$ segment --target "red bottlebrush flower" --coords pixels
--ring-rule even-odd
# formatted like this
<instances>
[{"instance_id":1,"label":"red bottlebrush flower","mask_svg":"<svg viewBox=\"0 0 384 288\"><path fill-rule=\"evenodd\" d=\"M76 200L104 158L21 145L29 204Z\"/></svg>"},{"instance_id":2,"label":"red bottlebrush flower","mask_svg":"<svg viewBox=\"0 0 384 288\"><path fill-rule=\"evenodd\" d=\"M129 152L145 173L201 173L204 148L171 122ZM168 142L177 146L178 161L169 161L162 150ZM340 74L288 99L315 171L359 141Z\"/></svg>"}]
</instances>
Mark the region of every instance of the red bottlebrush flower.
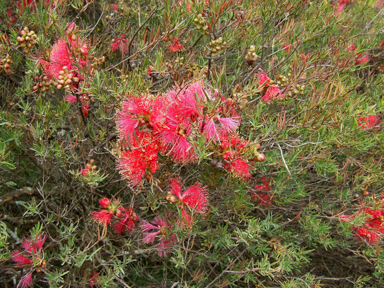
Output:
<instances>
[{"instance_id":1,"label":"red bottlebrush flower","mask_svg":"<svg viewBox=\"0 0 384 288\"><path fill-rule=\"evenodd\" d=\"M273 198L273 196L266 193L253 193L251 196L251 200L254 200L259 203L258 204L262 206L267 207L271 206L271 202ZM263 184L259 185L255 185L254 189L260 191L267 191L271 190L270 181L267 181L265 177L262 178Z\"/></svg>"},{"instance_id":2,"label":"red bottlebrush flower","mask_svg":"<svg viewBox=\"0 0 384 288\"><path fill-rule=\"evenodd\" d=\"M175 52L179 52L185 50L185 47L181 44L179 44L179 41L181 41L177 38L173 38L172 43L173 41L173 45L169 48L171 53Z\"/></svg>"},{"instance_id":3,"label":"red bottlebrush flower","mask_svg":"<svg viewBox=\"0 0 384 288\"><path fill-rule=\"evenodd\" d=\"M33 253L35 254L40 253L41 250L44 243L46 239L46 235L40 236L41 235L37 235L35 239L24 239L21 245L25 250L25 252L29 254L29 255Z\"/></svg>"},{"instance_id":4,"label":"red bottlebrush flower","mask_svg":"<svg viewBox=\"0 0 384 288\"><path fill-rule=\"evenodd\" d=\"M17 263L22 266L33 266L33 258L40 259L41 257L42 248L46 239L46 235L38 235L33 239L29 238L29 239L24 238L21 244L25 251L21 252L17 250L11 253L11 260ZM32 271L20 280L18 287L27 287L32 286L33 282L32 281L32 275L33 271ZM40 267L43 268L45 267Z\"/></svg>"},{"instance_id":5,"label":"red bottlebrush flower","mask_svg":"<svg viewBox=\"0 0 384 288\"><path fill-rule=\"evenodd\" d=\"M263 87L265 86L269 86L269 84L271 80L261 68L260 71L258 74L259 77L258 84Z\"/></svg>"},{"instance_id":6,"label":"red bottlebrush flower","mask_svg":"<svg viewBox=\"0 0 384 288\"><path fill-rule=\"evenodd\" d=\"M362 239L366 241L368 244L372 245L377 244L377 243L380 239L380 237L374 231L370 231L364 228L358 228L356 231L357 235Z\"/></svg>"},{"instance_id":7,"label":"red bottlebrush flower","mask_svg":"<svg viewBox=\"0 0 384 288\"><path fill-rule=\"evenodd\" d=\"M126 53L128 50L128 42L126 38L125 34L121 34L120 37L114 40L111 45L112 52L113 52L119 49L121 52L122 53Z\"/></svg>"},{"instance_id":8,"label":"red bottlebrush flower","mask_svg":"<svg viewBox=\"0 0 384 288\"><path fill-rule=\"evenodd\" d=\"M118 11L118 5L114 4L111 4L112 9L115 9L113 10Z\"/></svg>"},{"instance_id":9,"label":"red bottlebrush flower","mask_svg":"<svg viewBox=\"0 0 384 288\"><path fill-rule=\"evenodd\" d=\"M100 198L99 203L101 207L102 208L106 209L107 208L111 205L111 201L106 197L105 197L101 199Z\"/></svg>"},{"instance_id":10,"label":"red bottlebrush flower","mask_svg":"<svg viewBox=\"0 0 384 288\"><path fill-rule=\"evenodd\" d=\"M32 264L33 262L32 260L27 257L23 255L17 250L16 250L11 253L11 260L19 264Z\"/></svg>"},{"instance_id":11,"label":"red bottlebrush flower","mask_svg":"<svg viewBox=\"0 0 384 288\"><path fill-rule=\"evenodd\" d=\"M95 221L105 226L107 226L110 224L112 216L110 212L106 210L102 210L99 212L93 212L91 213L93 217L94 221Z\"/></svg>"},{"instance_id":12,"label":"red bottlebrush flower","mask_svg":"<svg viewBox=\"0 0 384 288\"><path fill-rule=\"evenodd\" d=\"M250 170L252 167L248 164L247 160L242 158L242 154L249 148L250 142L242 139L237 135L224 135L221 139L221 143L220 148L223 152L224 165L224 169L238 177L243 178L247 178L251 177Z\"/></svg>"},{"instance_id":13,"label":"red bottlebrush flower","mask_svg":"<svg viewBox=\"0 0 384 288\"><path fill-rule=\"evenodd\" d=\"M92 168L89 166L87 166L87 167L81 170L80 173L83 175L81 176L87 177L89 171L92 171Z\"/></svg>"},{"instance_id":14,"label":"red bottlebrush flower","mask_svg":"<svg viewBox=\"0 0 384 288\"><path fill-rule=\"evenodd\" d=\"M154 70L153 71L150 67L147 72L147 75L150 76Z\"/></svg>"},{"instance_id":15,"label":"red bottlebrush flower","mask_svg":"<svg viewBox=\"0 0 384 288\"><path fill-rule=\"evenodd\" d=\"M136 228L135 224L139 219L135 212L131 208L127 208L119 207L118 210L121 211L121 215L119 217L118 222L113 225L115 233L120 235L122 233L131 231L132 229Z\"/></svg>"},{"instance_id":16,"label":"red bottlebrush flower","mask_svg":"<svg viewBox=\"0 0 384 288\"><path fill-rule=\"evenodd\" d=\"M293 46L290 44L284 44L283 46L283 50L287 52L291 50L292 48L293 50Z\"/></svg>"},{"instance_id":17,"label":"red bottlebrush flower","mask_svg":"<svg viewBox=\"0 0 384 288\"><path fill-rule=\"evenodd\" d=\"M267 90L265 94L261 99L261 101L268 103L275 99L284 99L285 96L280 89L276 86L270 86Z\"/></svg>"},{"instance_id":18,"label":"red bottlebrush flower","mask_svg":"<svg viewBox=\"0 0 384 288\"><path fill-rule=\"evenodd\" d=\"M360 117L358 120L358 126L360 129L364 129L368 130L380 125L380 121L382 116L379 114L375 115L371 115L367 117Z\"/></svg>"},{"instance_id":19,"label":"red bottlebrush flower","mask_svg":"<svg viewBox=\"0 0 384 288\"><path fill-rule=\"evenodd\" d=\"M155 173L159 167L158 162L158 153L161 148L158 142L154 137L152 133L139 133L136 138L132 139L130 150L125 151L121 152L119 160L119 165L120 173L131 181L131 185L135 186L142 182L143 176Z\"/></svg>"},{"instance_id":20,"label":"red bottlebrush flower","mask_svg":"<svg viewBox=\"0 0 384 288\"><path fill-rule=\"evenodd\" d=\"M98 285L98 281L99 273L95 271L90 277L90 287L94 287Z\"/></svg>"},{"instance_id":21,"label":"red bottlebrush flower","mask_svg":"<svg viewBox=\"0 0 384 288\"><path fill-rule=\"evenodd\" d=\"M181 186L182 184L179 178L172 179L170 184L171 192L177 196L183 204L195 210L199 213L203 213L207 210L208 202L208 197L206 188L201 185L200 183L196 183L190 187L181 194Z\"/></svg>"},{"instance_id":22,"label":"red bottlebrush flower","mask_svg":"<svg viewBox=\"0 0 384 288\"><path fill-rule=\"evenodd\" d=\"M355 56L356 60L355 64L356 66L359 65L368 63L370 59L368 54L366 53L363 57L361 53L357 53Z\"/></svg>"},{"instance_id":23,"label":"red bottlebrush flower","mask_svg":"<svg viewBox=\"0 0 384 288\"><path fill-rule=\"evenodd\" d=\"M259 185L255 185L254 189L260 191L271 190L270 183L270 181L267 181L265 177L262 178L263 184Z\"/></svg>"}]
</instances>

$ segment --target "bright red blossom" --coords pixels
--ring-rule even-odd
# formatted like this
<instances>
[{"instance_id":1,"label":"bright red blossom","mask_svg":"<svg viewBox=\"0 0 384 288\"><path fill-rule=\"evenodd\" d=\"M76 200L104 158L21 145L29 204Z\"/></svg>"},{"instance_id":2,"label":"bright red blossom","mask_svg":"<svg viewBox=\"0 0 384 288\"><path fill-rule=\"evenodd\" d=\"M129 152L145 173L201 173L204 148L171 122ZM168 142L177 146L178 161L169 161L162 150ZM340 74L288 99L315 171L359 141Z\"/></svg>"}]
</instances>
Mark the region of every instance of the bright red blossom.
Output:
<instances>
[{"instance_id":1,"label":"bright red blossom","mask_svg":"<svg viewBox=\"0 0 384 288\"><path fill-rule=\"evenodd\" d=\"M173 38L172 42L173 44L174 45L170 46L170 52L179 52L185 50L185 47L181 44L178 42L181 41L177 38Z\"/></svg>"},{"instance_id":2,"label":"bright red blossom","mask_svg":"<svg viewBox=\"0 0 384 288\"><path fill-rule=\"evenodd\" d=\"M205 187L203 187L200 183L196 183L190 187L181 194L181 188L182 184L181 179L177 178L171 180L170 188L172 194L176 195L183 204L195 210L200 213L204 213L207 209L208 201L207 191Z\"/></svg>"},{"instance_id":3,"label":"bright red blossom","mask_svg":"<svg viewBox=\"0 0 384 288\"><path fill-rule=\"evenodd\" d=\"M33 267L33 259L42 259L42 248L46 239L46 235L40 236L42 235L38 235L33 239L29 238L29 239L24 238L21 244L24 250L20 253L17 249L11 253L11 260L22 266L29 266L33 268L37 268L41 269L44 268L45 264L37 264L40 266ZM28 287L33 285L33 281L32 277L33 271L29 273L20 280L19 285L21 287Z\"/></svg>"},{"instance_id":4,"label":"bright red blossom","mask_svg":"<svg viewBox=\"0 0 384 288\"><path fill-rule=\"evenodd\" d=\"M378 114L376 115L371 115L367 117L362 117L358 118L358 127L361 129L371 129L380 124L381 117L382 116Z\"/></svg>"}]
</instances>

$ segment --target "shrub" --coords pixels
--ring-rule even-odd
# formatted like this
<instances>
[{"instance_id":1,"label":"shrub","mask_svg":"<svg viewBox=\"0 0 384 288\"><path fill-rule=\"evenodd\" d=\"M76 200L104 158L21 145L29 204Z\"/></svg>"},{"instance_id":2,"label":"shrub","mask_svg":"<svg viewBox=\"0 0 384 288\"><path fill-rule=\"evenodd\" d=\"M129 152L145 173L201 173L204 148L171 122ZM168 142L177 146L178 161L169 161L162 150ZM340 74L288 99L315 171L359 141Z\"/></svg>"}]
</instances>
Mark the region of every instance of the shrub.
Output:
<instances>
[{"instance_id":1,"label":"shrub","mask_svg":"<svg viewBox=\"0 0 384 288\"><path fill-rule=\"evenodd\" d=\"M0 0L0 106L0 173L0 230L1 282L6 287L153 287L249 287L383 287L384 254L381 250L384 222L382 99L384 73L383 1L221 0L195 0L77 1Z\"/></svg>"}]
</instances>

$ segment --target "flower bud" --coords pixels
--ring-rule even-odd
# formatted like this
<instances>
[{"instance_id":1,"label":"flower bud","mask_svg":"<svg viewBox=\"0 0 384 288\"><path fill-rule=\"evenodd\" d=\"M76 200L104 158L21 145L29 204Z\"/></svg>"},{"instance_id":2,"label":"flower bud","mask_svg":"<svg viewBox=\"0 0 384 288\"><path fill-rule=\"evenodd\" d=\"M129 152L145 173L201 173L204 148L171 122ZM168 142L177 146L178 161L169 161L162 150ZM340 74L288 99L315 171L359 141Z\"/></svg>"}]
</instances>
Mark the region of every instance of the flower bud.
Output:
<instances>
[{"instance_id":1,"label":"flower bud","mask_svg":"<svg viewBox=\"0 0 384 288\"><path fill-rule=\"evenodd\" d=\"M103 208L107 208L109 207L111 203L109 199L106 197L105 197L99 200L100 207L101 206Z\"/></svg>"},{"instance_id":2,"label":"flower bud","mask_svg":"<svg viewBox=\"0 0 384 288\"><path fill-rule=\"evenodd\" d=\"M122 211L121 210L117 210L115 215L118 217L120 217L122 213Z\"/></svg>"},{"instance_id":3,"label":"flower bud","mask_svg":"<svg viewBox=\"0 0 384 288\"><path fill-rule=\"evenodd\" d=\"M60 84L58 86L57 84L57 89L60 90L64 87Z\"/></svg>"},{"instance_id":4,"label":"flower bud","mask_svg":"<svg viewBox=\"0 0 384 288\"><path fill-rule=\"evenodd\" d=\"M265 159L265 155L264 154L260 154L257 156L257 160L260 162L263 162Z\"/></svg>"}]
</instances>

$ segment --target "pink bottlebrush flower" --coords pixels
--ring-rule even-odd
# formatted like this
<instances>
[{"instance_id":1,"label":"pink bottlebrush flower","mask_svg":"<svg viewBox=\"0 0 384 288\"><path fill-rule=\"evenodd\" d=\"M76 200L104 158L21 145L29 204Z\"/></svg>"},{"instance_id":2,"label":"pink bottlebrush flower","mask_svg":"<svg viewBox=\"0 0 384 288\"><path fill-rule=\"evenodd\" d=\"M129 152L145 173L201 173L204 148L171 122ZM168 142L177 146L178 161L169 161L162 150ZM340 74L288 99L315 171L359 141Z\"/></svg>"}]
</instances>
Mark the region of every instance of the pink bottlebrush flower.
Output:
<instances>
[{"instance_id":1,"label":"pink bottlebrush flower","mask_svg":"<svg viewBox=\"0 0 384 288\"><path fill-rule=\"evenodd\" d=\"M261 101L268 103L275 99L284 99L285 96L280 89L276 86L270 86L267 90L265 94L261 99Z\"/></svg>"},{"instance_id":2,"label":"pink bottlebrush flower","mask_svg":"<svg viewBox=\"0 0 384 288\"><path fill-rule=\"evenodd\" d=\"M149 180L152 174L156 172L159 167L158 162L158 154L161 148L161 147L157 140L152 133L139 133L136 137L132 139L130 147L127 147L127 151L122 151L120 155L119 161L119 165L120 173L131 181L131 185L135 186L141 183L145 175Z\"/></svg>"},{"instance_id":3,"label":"pink bottlebrush flower","mask_svg":"<svg viewBox=\"0 0 384 288\"><path fill-rule=\"evenodd\" d=\"M101 208L106 209L111 205L111 201L106 197L103 198L99 200L99 205L100 203Z\"/></svg>"},{"instance_id":4,"label":"pink bottlebrush flower","mask_svg":"<svg viewBox=\"0 0 384 288\"><path fill-rule=\"evenodd\" d=\"M164 257L170 252L172 247L176 242L177 239L175 235L173 234L166 239L167 238L162 238L158 246L158 255Z\"/></svg>"},{"instance_id":5,"label":"pink bottlebrush flower","mask_svg":"<svg viewBox=\"0 0 384 288\"><path fill-rule=\"evenodd\" d=\"M122 53L126 53L128 50L128 42L126 38L125 34L121 34L120 37L114 40L111 45L112 52L113 52L119 49L121 52Z\"/></svg>"},{"instance_id":6,"label":"pink bottlebrush flower","mask_svg":"<svg viewBox=\"0 0 384 288\"><path fill-rule=\"evenodd\" d=\"M193 223L193 221L192 216L188 213L184 207L182 207L181 212L181 218L177 220L176 225L183 229L185 227L191 227Z\"/></svg>"},{"instance_id":7,"label":"pink bottlebrush flower","mask_svg":"<svg viewBox=\"0 0 384 288\"><path fill-rule=\"evenodd\" d=\"M220 118L219 120L223 129L226 133L229 133L234 131L239 127L240 123L240 117L232 117L228 118Z\"/></svg>"},{"instance_id":8,"label":"pink bottlebrush flower","mask_svg":"<svg viewBox=\"0 0 384 288\"><path fill-rule=\"evenodd\" d=\"M340 14L344 9L350 1L351 0L339 0L337 4L338 4L337 11L336 9L336 14Z\"/></svg>"},{"instance_id":9,"label":"pink bottlebrush flower","mask_svg":"<svg viewBox=\"0 0 384 288\"><path fill-rule=\"evenodd\" d=\"M91 273L90 279L89 282L90 280L90 287L94 287L98 285L98 281L99 273L95 271L92 275Z\"/></svg>"},{"instance_id":10,"label":"pink bottlebrush flower","mask_svg":"<svg viewBox=\"0 0 384 288\"><path fill-rule=\"evenodd\" d=\"M51 49L49 61L47 61L40 59L40 63L44 69L46 75L50 78L54 78L58 79L60 75L59 72L62 71L65 65L69 71L77 71L78 69L74 62L77 62L83 68L88 65L88 61L87 57L88 51L88 47L85 41L79 37L72 33L76 26L73 22L68 24L66 33L67 37L66 39L58 39ZM77 75L77 77L81 78L81 75ZM78 50L81 54L77 52ZM75 56L75 59L72 57Z\"/></svg>"},{"instance_id":11,"label":"pink bottlebrush flower","mask_svg":"<svg viewBox=\"0 0 384 288\"><path fill-rule=\"evenodd\" d=\"M164 219L158 218L156 218L153 222L153 224L143 220L141 226L142 231L146 233L144 233L143 234L143 241L147 244L151 244L155 241L156 237L156 236L160 234L162 229L165 228L166 228L166 222L162 220ZM155 232L151 232L147 233L147 232L151 230L158 230Z\"/></svg>"},{"instance_id":12,"label":"pink bottlebrush flower","mask_svg":"<svg viewBox=\"0 0 384 288\"><path fill-rule=\"evenodd\" d=\"M91 213L94 221L99 223L105 226L107 226L110 224L113 213L108 213L110 212L106 210L102 210L99 212L93 212Z\"/></svg>"},{"instance_id":13,"label":"pink bottlebrush flower","mask_svg":"<svg viewBox=\"0 0 384 288\"><path fill-rule=\"evenodd\" d=\"M357 47L355 46L357 45L351 44L348 48L348 50L353 51L355 51Z\"/></svg>"},{"instance_id":14,"label":"pink bottlebrush flower","mask_svg":"<svg viewBox=\"0 0 384 288\"><path fill-rule=\"evenodd\" d=\"M33 262L32 260L27 257L23 255L17 250L16 250L11 253L11 260L21 265L24 264L32 264Z\"/></svg>"},{"instance_id":15,"label":"pink bottlebrush flower","mask_svg":"<svg viewBox=\"0 0 384 288\"><path fill-rule=\"evenodd\" d=\"M260 71L258 74L259 77L258 84L263 87L265 86L269 86L269 84L271 80L261 68Z\"/></svg>"},{"instance_id":16,"label":"pink bottlebrush flower","mask_svg":"<svg viewBox=\"0 0 384 288\"><path fill-rule=\"evenodd\" d=\"M368 54L366 52L363 57L361 53L357 53L355 56L356 60L355 64L356 66L359 65L368 63L370 59Z\"/></svg>"},{"instance_id":17,"label":"pink bottlebrush flower","mask_svg":"<svg viewBox=\"0 0 384 288\"><path fill-rule=\"evenodd\" d=\"M201 130L205 135L207 140L210 140L217 141L220 139L220 135L230 133L236 130L240 124L240 117L237 116L228 118L220 118L219 116L215 116L211 118L206 120L207 121L202 122Z\"/></svg>"},{"instance_id":18,"label":"pink bottlebrush flower","mask_svg":"<svg viewBox=\"0 0 384 288\"><path fill-rule=\"evenodd\" d=\"M72 95L69 95L65 96L65 101L70 102L72 104L76 102L77 102L77 100L76 96Z\"/></svg>"},{"instance_id":19,"label":"pink bottlebrush flower","mask_svg":"<svg viewBox=\"0 0 384 288\"><path fill-rule=\"evenodd\" d=\"M167 253L170 252L171 248L176 241L176 237L174 234L168 235L168 231L171 226L168 221L161 218L156 218L151 223L145 222L147 221L142 221L141 227L143 231L143 241L147 244L152 244L155 240L158 235L160 239L158 247L158 252L159 256L166 256ZM147 232L151 230L155 230L156 231Z\"/></svg>"},{"instance_id":20,"label":"pink bottlebrush flower","mask_svg":"<svg viewBox=\"0 0 384 288\"><path fill-rule=\"evenodd\" d=\"M135 212L134 212L132 208L127 208L119 207L118 210L121 211L120 216L118 216L118 222L113 225L115 233L119 235L125 232L128 232L137 227L135 225L139 219Z\"/></svg>"},{"instance_id":21,"label":"pink bottlebrush flower","mask_svg":"<svg viewBox=\"0 0 384 288\"><path fill-rule=\"evenodd\" d=\"M147 129L153 129L153 124L151 120L151 115L155 113L153 110L156 101L152 97L148 96L137 96L129 98L122 102L122 110L118 111L117 122L120 134L123 137L128 137L132 138L135 130L136 129L142 126Z\"/></svg>"},{"instance_id":22,"label":"pink bottlebrush flower","mask_svg":"<svg viewBox=\"0 0 384 288\"><path fill-rule=\"evenodd\" d=\"M177 52L184 51L185 49L185 47L181 44L179 44L179 40L180 41L178 38L173 38L172 42L173 44L174 45L170 46L170 52Z\"/></svg>"},{"instance_id":23,"label":"pink bottlebrush flower","mask_svg":"<svg viewBox=\"0 0 384 288\"><path fill-rule=\"evenodd\" d=\"M152 244L155 240L157 235L160 234L160 231L156 231L158 232L144 233L143 234L143 239L144 243L148 244Z\"/></svg>"},{"instance_id":24,"label":"pink bottlebrush flower","mask_svg":"<svg viewBox=\"0 0 384 288\"><path fill-rule=\"evenodd\" d=\"M28 274L23 278L21 279L18 285L18 287L25 288L25 287L29 287L33 285L32 272Z\"/></svg>"},{"instance_id":25,"label":"pink bottlebrush flower","mask_svg":"<svg viewBox=\"0 0 384 288\"><path fill-rule=\"evenodd\" d=\"M171 192L176 195L183 204L195 210L199 213L203 213L207 210L208 202L208 197L206 188L201 185L200 183L196 183L190 187L181 194L181 179L176 178L172 179L170 184Z\"/></svg>"},{"instance_id":26,"label":"pink bottlebrush flower","mask_svg":"<svg viewBox=\"0 0 384 288\"><path fill-rule=\"evenodd\" d=\"M377 126L379 127L381 119L382 116L379 114L375 115L371 115L367 117L362 117L358 118L358 127L361 129L365 129L367 130L375 128Z\"/></svg>"}]
</instances>

